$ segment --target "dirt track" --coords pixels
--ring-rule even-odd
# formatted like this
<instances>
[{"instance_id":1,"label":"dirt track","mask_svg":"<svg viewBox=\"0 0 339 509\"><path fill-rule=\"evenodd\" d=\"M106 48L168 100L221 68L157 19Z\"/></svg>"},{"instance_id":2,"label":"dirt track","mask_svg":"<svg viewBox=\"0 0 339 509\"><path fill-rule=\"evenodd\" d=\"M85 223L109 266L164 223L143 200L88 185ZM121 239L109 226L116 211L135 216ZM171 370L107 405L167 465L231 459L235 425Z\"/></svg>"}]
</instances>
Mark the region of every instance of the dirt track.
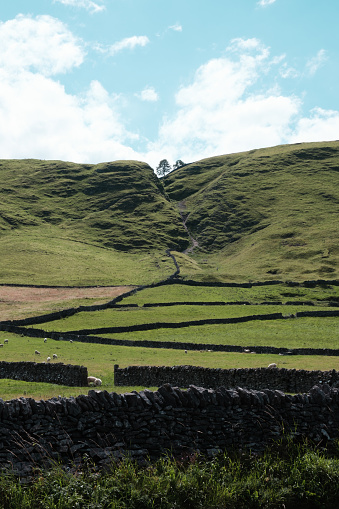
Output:
<instances>
[{"instance_id":1,"label":"dirt track","mask_svg":"<svg viewBox=\"0 0 339 509\"><path fill-rule=\"evenodd\" d=\"M58 288L56 287L44 288L0 286L0 321L24 318L79 305L86 305L104 303L131 289L132 287L125 286L82 288Z\"/></svg>"}]
</instances>

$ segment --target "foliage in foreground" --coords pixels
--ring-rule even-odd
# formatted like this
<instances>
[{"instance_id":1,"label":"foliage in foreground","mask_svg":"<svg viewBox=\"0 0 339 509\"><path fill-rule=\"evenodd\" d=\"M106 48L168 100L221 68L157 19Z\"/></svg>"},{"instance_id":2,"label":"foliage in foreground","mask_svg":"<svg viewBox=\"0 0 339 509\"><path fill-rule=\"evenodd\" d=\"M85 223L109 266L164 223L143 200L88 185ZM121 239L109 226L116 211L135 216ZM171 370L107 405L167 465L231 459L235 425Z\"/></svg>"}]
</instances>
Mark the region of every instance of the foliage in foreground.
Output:
<instances>
[{"instance_id":1,"label":"foliage in foreground","mask_svg":"<svg viewBox=\"0 0 339 509\"><path fill-rule=\"evenodd\" d=\"M238 454L222 454L209 461L196 454L173 460L168 458L141 466L127 459L119 463L112 463L108 471L99 473L86 458L80 470L65 471L59 465L47 472L38 471L30 484L24 484L9 474L2 474L0 478L0 507L8 509L40 508L133 509L143 509L154 508L160 509L265 508L303 509L322 508L330 509L338 506L339 498L339 445L331 446L331 451L319 448L312 443L293 444L291 440L285 440L260 456L248 453Z\"/></svg>"}]
</instances>

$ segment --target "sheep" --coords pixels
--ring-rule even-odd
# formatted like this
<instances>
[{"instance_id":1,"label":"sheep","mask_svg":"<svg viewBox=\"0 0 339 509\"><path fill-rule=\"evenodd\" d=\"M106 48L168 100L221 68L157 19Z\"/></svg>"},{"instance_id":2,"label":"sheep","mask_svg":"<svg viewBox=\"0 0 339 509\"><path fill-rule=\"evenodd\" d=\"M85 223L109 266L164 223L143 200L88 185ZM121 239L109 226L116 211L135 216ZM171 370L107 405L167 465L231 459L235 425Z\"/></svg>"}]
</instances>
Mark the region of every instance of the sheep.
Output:
<instances>
[{"instance_id":1,"label":"sheep","mask_svg":"<svg viewBox=\"0 0 339 509\"><path fill-rule=\"evenodd\" d=\"M51 357L47 357L47 362L50 362L51 361Z\"/></svg>"},{"instance_id":2,"label":"sheep","mask_svg":"<svg viewBox=\"0 0 339 509\"><path fill-rule=\"evenodd\" d=\"M44 338L44 343L48 342L47 341L47 338Z\"/></svg>"},{"instance_id":3,"label":"sheep","mask_svg":"<svg viewBox=\"0 0 339 509\"><path fill-rule=\"evenodd\" d=\"M3 347L5 345L1 344L0 343L0 347Z\"/></svg>"},{"instance_id":4,"label":"sheep","mask_svg":"<svg viewBox=\"0 0 339 509\"><path fill-rule=\"evenodd\" d=\"M102 380L96 377L93 376L87 377L88 386L89 384L93 384L94 386L98 386L102 385Z\"/></svg>"},{"instance_id":5,"label":"sheep","mask_svg":"<svg viewBox=\"0 0 339 509\"><path fill-rule=\"evenodd\" d=\"M35 355L40 355L40 352L37 350L35 350L34 354L35 352Z\"/></svg>"},{"instance_id":6,"label":"sheep","mask_svg":"<svg viewBox=\"0 0 339 509\"><path fill-rule=\"evenodd\" d=\"M73 340L69 340L70 343L73 343Z\"/></svg>"},{"instance_id":7,"label":"sheep","mask_svg":"<svg viewBox=\"0 0 339 509\"><path fill-rule=\"evenodd\" d=\"M57 359L58 358L57 354L53 354L53 359Z\"/></svg>"},{"instance_id":8,"label":"sheep","mask_svg":"<svg viewBox=\"0 0 339 509\"><path fill-rule=\"evenodd\" d=\"M244 349L244 353L250 353L250 349Z\"/></svg>"},{"instance_id":9,"label":"sheep","mask_svg":"<svg viewBox=\"0 0 339 509\"><path fill-rule=\"evenodd\" d=\"M268 368L277 368L277 364L276 363L272 363L268 365Z\"/></svg>"},{"instance_id":10,"label":"sheep","mask_svg":"<svg viewBox=\"0 0 339 509\"><path fill-rule=\"evenodd\" d=\"M185 350L185 354L187 354L187 350Z\"/></svg>"},{"instance_id":11,"label":"sheep","mask_svg":"<svg viewBox=\"0 0 339 509\"><path fill-rule=\"evenodd\" d=\"M8 339L5 339L4 342L4 344L8 344Z\"/></svg>"}]
</instances>

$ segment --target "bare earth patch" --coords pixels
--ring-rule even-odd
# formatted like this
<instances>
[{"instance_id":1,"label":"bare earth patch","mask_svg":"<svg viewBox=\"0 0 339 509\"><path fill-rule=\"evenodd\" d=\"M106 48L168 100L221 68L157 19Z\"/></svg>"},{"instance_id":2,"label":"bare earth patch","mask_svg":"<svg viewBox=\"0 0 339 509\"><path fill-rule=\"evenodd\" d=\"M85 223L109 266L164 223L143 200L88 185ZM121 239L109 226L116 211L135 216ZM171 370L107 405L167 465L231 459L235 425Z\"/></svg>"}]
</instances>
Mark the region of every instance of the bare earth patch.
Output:
<instances>
[{"instance_id":1,"label":"bare earth patch","mask_svg":"<svg viewBox=\"0 0 339 509\"><path fill-rule=\"evenodd\" d=\"M42 288L36 288L24 286L20 287L4 286L0 286L0 321L10 320L29 317L63 309L69 307L76 307L80 305L88 305L105 303L135 287L129 286L96 287L90 288L69 288L65 287L61 288L56 287Z\"/></svg>"}]
</instances>

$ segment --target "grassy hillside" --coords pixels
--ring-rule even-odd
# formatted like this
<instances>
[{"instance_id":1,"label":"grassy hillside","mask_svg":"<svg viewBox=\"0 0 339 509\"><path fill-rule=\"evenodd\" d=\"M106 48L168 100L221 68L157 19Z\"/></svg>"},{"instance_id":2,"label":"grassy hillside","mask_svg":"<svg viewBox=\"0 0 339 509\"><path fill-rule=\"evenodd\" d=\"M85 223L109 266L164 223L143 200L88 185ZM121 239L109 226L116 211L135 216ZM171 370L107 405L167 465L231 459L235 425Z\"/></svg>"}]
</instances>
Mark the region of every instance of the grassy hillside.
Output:
<instances>
[{"instance_id":1,"label":"grassy hillside","mask_svg":"<svg viewBox=\"0 0 339 509\"><path fill-rule=\"evenodd\" d=\"M200 267L200 278L211 279L243 278L248 279L266 278L299 279L322 278L326 279L338 277L339 248L338 244L339 204L339 142L289 145L211 158L187 165L169 174L164 180L165 189L171 199L178 204L189 230L200 246L200 256L198 251L193 257ZM187 267L187 275L193 272Z\"/></svg>"},{"instance_id":2,"label":"grassy hillside","mask_svg":"<svg viewBox=\"0 0 339 509\"><path fill-rule=\"evenodd\" d=\"M164 254L167 247L175 251L183 276L206 280L311 279L334 279L339 277L338 215L339 205L339 142L288 145L210 158L184 166L159 180L147 164L135 161L119 161L94 165L85 165L54 161L28 160L0 160L0 176L2 185L0 191L0 283L63 285L101 285L138 284L161 279L173 272L173 263ZM193 251L184 251L190 246L189 233L198 245Z\"/></svg>"},{"instance_id":3,"label":"grassy hillside","mask_svg":"<svg viewBox=\"0 0 339 509\"><path fill-rule=\"evenodd\" d=\"M147 164L134 161L120 161L95 165L83 165L54 161L24 160L1 160L0 165L1 188L0 193L0 253L1 257L0 282L11 283L66 284L120 284L125 282L140 283L163 277L173 271L173 263L163 260L165 248L184 249L188 244L188 239L177 210L169 201L165 194L161 183ZM137 258L132 254L141 248L142 252ZM145 268L147 276L141 274Z\"/></svg>"}]
</instances>

